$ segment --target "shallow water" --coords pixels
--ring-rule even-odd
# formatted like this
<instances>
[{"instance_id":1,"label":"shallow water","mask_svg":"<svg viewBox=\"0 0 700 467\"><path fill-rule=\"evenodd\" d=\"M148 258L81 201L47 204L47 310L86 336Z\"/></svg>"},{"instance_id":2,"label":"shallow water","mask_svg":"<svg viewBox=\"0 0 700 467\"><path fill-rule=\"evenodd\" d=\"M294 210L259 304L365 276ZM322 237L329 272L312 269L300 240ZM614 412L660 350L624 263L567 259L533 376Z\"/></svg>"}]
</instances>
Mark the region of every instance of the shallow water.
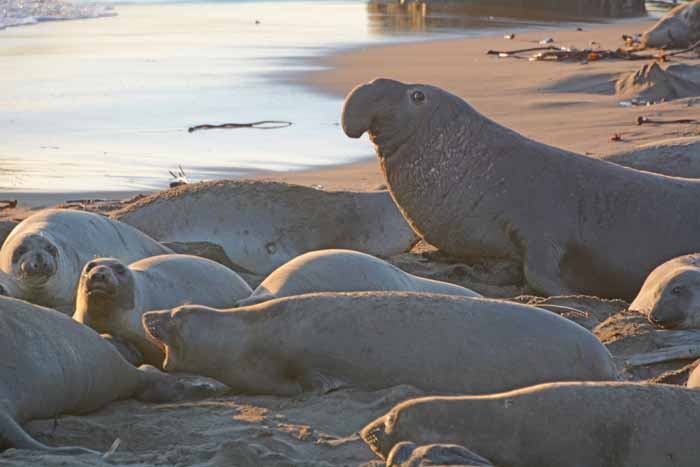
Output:
<instances>
[{"instance_id":1,"label":"shallow water","mask_svg":"<svg viewBox=\"0 0 700 467\"><path fill-rule=\"evenodd\" d=\"M43 22L33 26L13 27L0 31L0 153L0 192L111 191L163 188L169 181L168 171L181 165L191 180L210 179L261 170L287 170L348 162L369 156L368 143L345 138L338 124L342 100L317 94L304 87L287 84L289 73L310 69L306 59L342 48L408 40L423 40L450 35L483 34L502 28L547 27L553 18L506 19L488 14L486 10L423 12L414 9L369 6L361 1L249 1L125 3L115 4L117 16L75 21ZM259 120L286 120L294 123L292 127L274 130L215 130L187 133L188 126L205 123L250 122Z\"/></svg>"}]
</instances>

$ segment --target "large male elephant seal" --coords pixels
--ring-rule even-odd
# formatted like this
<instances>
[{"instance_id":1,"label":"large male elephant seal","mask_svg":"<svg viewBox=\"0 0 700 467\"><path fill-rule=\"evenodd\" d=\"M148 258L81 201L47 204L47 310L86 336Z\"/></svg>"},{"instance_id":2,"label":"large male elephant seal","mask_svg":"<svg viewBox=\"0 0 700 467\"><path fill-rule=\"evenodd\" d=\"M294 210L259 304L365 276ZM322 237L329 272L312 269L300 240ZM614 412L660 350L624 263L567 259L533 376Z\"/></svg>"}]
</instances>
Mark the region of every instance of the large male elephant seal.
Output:
<instances>
[{"instance_id":1,"label":"large male elephant seal","mask_svg":"<svg viewBox=\"0 0 700 467\"><path fill-rule=\"evenodd\" d=\"M640 42L643 46L651 48L685 48L700 40L700 0L694 1L680 5L674 8L657 22L654 26L643 34Z\"/></svg>"},{"instance_id":2,"label":"large male elephant seal","mask_svg":"<svg viewBox=\"0 0 700 467\"><path fill-rule=\"evenodd\" d=\"M260 284L249 298L239 301L238 306L247 306L276 298L320 292L393 291L418 292L479 297L479 294L463 287L448 283L419 277L405 272L385 261L363 253L346 250L322 250L304 254L292 260L274 271Z\"/></svg>"},{"instance_id":3,"label":"large male elephant seal","mask_svg":"<svg viewBox=\"0 0 700 467\"><path fill-rule=\"evenodd\" d=\"M651 323L661 328L674 329L700 328L700 254L692 254L673 259L662 264L652 271L644 283L639 293L630 306L630 311L636 311L648 317Z\"/></svg>"},{"instance_id":4,"label":"large male elephant seal","mask_svg":"<svg viewBox=\"0 0 700 467\"><path fill-rule=\"evenodd\" d=\"M171 311L149 312L144 315L144 324L150 337L165 348L164 370L190 372L215 378L241 393L295 395L306 390L324 390L348 384L373 389L409 384L432 392L487 393L548 381L571 380L607 380L616 378L616 370L607 349L585 329L555 314L524 305L475 298L426 294L385 292L323 293L282 298L247 307L223 311L188 305Z\"/></svg>"},{"instance_id":5,"label":"large male elephant seal","mask_svg":"<svg viewBox=\"0 0 700 467\"><path fill-rule=\"evenodd\" d=\"M484 117L460 98L436 87L379 79L358 87L346 98L342 121L344 130L350 137L358 137L367 131L374 143L392 195L415 230L429 242L447 253L462 257L505 257L523 261L525 281L535 290L546 295L586 294L607 298L632 299L651 270L666 260L700 250L700 216L691 215L700 208L700 181L673 178L635 170L559 149L530 140Z\"/></svg>"},{"instance_id":6,"label":"large male elephant seal","mask_svg":"<svg viewBox=\"0 0 700 467\"><path fill-rule=\"evenodd\" d=\"M128 263L150 256L172 253L169 249L130 226L97 214L71 210L51 209L38 212L21 222L6 239L0 250L0 270L14 278L15 297L27 300L34 303L55 308L72 307L80 274L85 263L96 257L111 256Z\"/></svg>"},{"instance_id":7,"label":"large male elephant seal","mask_svg":"<svg viewBox=\"0 0 700 467\"><path fill-rule=\"evenodd\" d=\"M378 455L386 457L394 445L405 440L418 444L451 443L462 445L487 458L497 466L522 467L695 467L700 455L700 445L697 441L698 417L700 413L700 392L675 386L631 383L569 383L545 384L494 395L449 397L432 397L410 400L400 404L362 430L361 436Z\"/></svg>"},{"instance_id":8,"label":"large male elephant seal","mask_svg":"<svg viewBox=\"0 0 700 467\"><path fill-rule=\"evenodd\" d=\"M149 366L137 368L126 362L112 345L91 329L58 312L15 299L0 296L0 353L2 360L0 367L0 448L38 449L68 453L91 452L80 448L53 448L36 441L21 428L20 423L33 419L46 419L62 414L82 414L97 410L113 401L132 397L148 401L174 401L194 395L206 395L196 386L187 388L173 378Z\"/></svg>"},{"instance_id":9,"label":"large male elephant seal","mask_svg":"<svg viewBox=\"0 0 700 467\"><path fill-rule=\"evenodd\" d=\"M91 327L99 332L116 336L133 344L142 354L145 362L157 366L162 364L164 356L162 350L147 339L142 324L142 315L147 311L171 308L186 304L196 304L219 308L234 307L238 300L250 296L252 289L237 273L214 261L193 256L172 254L150 257L133 263L127 267L123 262L112 258L95 259L86 264L81 275L77 293L74 319Z\"/></svg>"},{"instance_id":10,"label":"large male elephant seal","mask_svg":"<svg viewBox=\"0 0 700 467\"><path fill-rule=\"evenodd\" d=\"M266 275L293 258L306 252L329 248L346 248L380 256L393 256L409 249L418 240L387 192L328 192L305 187L272 182L231 181L227 180L186 185L149 196L114 214L116 218L164 242L195 242L204 241L221 245L231 261L244 272Z\"/></svg>"}]
</instances>

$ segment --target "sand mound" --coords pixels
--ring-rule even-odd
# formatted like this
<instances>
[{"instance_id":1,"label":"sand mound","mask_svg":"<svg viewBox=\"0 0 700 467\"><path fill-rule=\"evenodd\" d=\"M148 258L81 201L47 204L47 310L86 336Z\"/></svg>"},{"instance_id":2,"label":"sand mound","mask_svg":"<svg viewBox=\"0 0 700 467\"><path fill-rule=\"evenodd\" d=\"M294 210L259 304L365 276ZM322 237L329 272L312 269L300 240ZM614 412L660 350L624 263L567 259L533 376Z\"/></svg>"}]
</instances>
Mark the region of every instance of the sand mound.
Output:
<instances>
[{"instance_id":1,"label":"sand mound","mask_svg":"<svg viewBox=\"0 0 700 467\"><path fill-rule=\"evenodd\" d=\"M656 142L640 146L631 150L600 157L603 159L621 165L637 169L671 176L689 178L700 178L700 137L681 137Z\"/></svg>"},{"instance_id":2,"label":"sand mound","mask_svg":"<svg viewBox=\"0 0 700 467\"><path fill-rule=\"evenodd\" d=\"M633 99L650 102L656 102L667 101L680 98L700 96L700 67L682 64L670 66L664 70L657 62L650 64L643 65L641 69L626 76L620 77L617 81L615 87L617 97L628 100Z\"/></svg>"}]
</instances>

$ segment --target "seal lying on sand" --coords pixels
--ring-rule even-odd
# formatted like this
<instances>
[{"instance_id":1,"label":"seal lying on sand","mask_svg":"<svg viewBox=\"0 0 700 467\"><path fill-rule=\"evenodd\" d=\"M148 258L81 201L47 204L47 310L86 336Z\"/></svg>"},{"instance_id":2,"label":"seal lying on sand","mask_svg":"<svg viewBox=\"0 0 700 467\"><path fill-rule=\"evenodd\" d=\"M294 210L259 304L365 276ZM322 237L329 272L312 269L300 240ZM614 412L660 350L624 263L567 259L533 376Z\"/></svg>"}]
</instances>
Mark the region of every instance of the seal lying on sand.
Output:
<instances>
[{"instance_id":1,"label":"seal lying on sand","mask_svg":"<svg viewBox=\"0 0 700 467\"><path fill-rule=\"evenodd\" d=\"M643 34L640 42L642 46L652 48L684 48L689 47L700 39L700 0L695 1L675 7L663 17L650 29Z\"/></svg>"},{"instance_id":2,"label":"seal lying on sand","mask_svg":"<svg viewBox=\"0 0 700 467\"><path fill-rule=\"evenodd\" d=\"M91 412L113 401L132 397L147 401L175 401L195 395L206 396L198 386L187 388L172 377L148 366L137 369L125 361L113 346L89 328L56 311L11 298L0 297L0 353L2 357L0 368L0 448L38 449L75 454L90 451L79 448L51 448L36 441L23 430L19 424L32 419L46 419L62 414L79 414Z\"/></svg>"},{"instance_id":3,"label":"seal lying on sand","mask_svg":"<svg viewBox=\"0 0 700 467\"><path fill-rule=\"evenodd\" d=\"M520 467L695 467L700 453L696 430L700 408L700 392L675 386L627 383L552 383L486 396L432 397L410 400L398 405L385 415L362 429L361 436L380 457L386 457L396 443L409 440L417 444L444 443L460 444L489 459L497 466Z\"/></svg>"},{"instance_id":4,"label":"seal lying on sand","mask_svg":"<svg viewBox=\"0 0 700 467\"><path fill-rule=\"evenodd\" d=\"M241 393L285 395L295 395L307 390L328 390L348 384L376 390L406 383L432 392L488 393L546 381L615 379L616 371L607 349L585 329L555 314L524 305L464 297L412 293L367 292L363 293L322 293L282 298L243 308L223 311L188 305L171 311L149 312L144 315L144 324L150 337L165 348L164 370L188 372L213 377Z\"/></svg>"},{"instance_id":5,"label":"seal lying on sand","mask_svg":"<svg viewBox=\"0 0 700 467\"><path fill-rule=\"evenodd\" d=\"M144 259L127 266L120 261L112 258L102 258L90 261L85 266L81 275L77 293L74 319L91 327L99 332L114 335L134 344L142 354L145 362L157 366L161 366L164 356L161 349L147 339L142 324L142 316L146 311L159 310L192 303L218 308L234 307L241 298L249 297L252 291L248 285L237 273L211 260L187 255L161 255Z\"/></svg>"},{"instance_id":6,"label":"seal lying on sand","mask_svg":"<svg viewBox=\"0 0 700 467\"><path fill-rule=\"evenodd\" d=\"M361 251L378 256L391 256L408 250L418 239L404 219L387 192L327 192L305 187L270 182L216 181L182 186L149 196L115 213L115 217L164 242L190 242L205 241L221 245L231 261L244 272L266 275L293 258L306 252L329 248L344 248Z\"/></svg>"},{"instance_id":7,"label":"seal lying on sand","mask_svg":"<svg viewBox=\"0 0 700 467\"><path fill-rule=\"evenodd\" d=\"M603 156L601 159L631 168L677 177L694 178L700 178L700 137L680 137L643 145L628 151Z\"/></svg>"},{"instance_id":8,"label":"seal lying on sand","mask_svg":"<svg viewBox=\"0 0 700 467\"><path fill-rule=\"evenodd\" d=\"M444 445L436 444L424 446L417 446L413 443L409 442L403 442L396 444L387 457L386 467L428 467L432 466L441 467L494 467L489 461L461 446L455 445Z\"/></svg>"},{"instance_id":9,"label":"seal lying on sand","mask_svg":"<svg viewBox=\"0 0 700 467\"><path fill-rule=\"evenodd\" d=\"M21 222L6 239L0 250L0 270L15 278L15 296L37 304L52 307L70 307L72 312L77 284L84 264L95 257L112 256L128 263L150 256L172 253L169 249L130 226L96 214L79 211L52 209L38 212Z\"/></svg>"},{"instance_id":10,"label":"seal lying on sand","mask_svg":"<svg viewBox=\"0 0 700 467\"><path fill-rule=\"evenodd\" d=\"M676 258L662 264L652 271L644 283L639 293L629 307L630 311L636 311L648 317L651 323L662 328L677 329L700 328L700 254L692 254Z\"/></svg>"},{"instance_id":11,"label":"seal lying on sand","mask_svg":"<svg viewBox=\"0 0 700 467\"><path fill-rule=\"evenodd\" d=\"M358 87L346 99L342 121L345 132L355 138L368 131L374 143L391 192L402 211L417 232L431 244L452 255L462 257L504 257L523 261L525 281L535 290L546 295L591 295L606 298L632 299L650 271L666 260L700 250L700 217L689 214L700 209L700 182L638 171L537 143L497 124L481 115L459 97L433 86L406 84L384 78Z\"/></svg>"},{"instance_id":12,"label":"seal lying on sand","mask_svg":"<svg viewBox=\"0 0 700 467\"><path fill-rule=\"evenodd\" d=\"M452 284L414 276L382 260L363 253L346 250L322 250L304 254L290 261L270 274L257 288L249 298L239 301L238 306L246 306L277 298L320 292L390 291L419 292L479 297L479 294L468 289Z\"/></svg>"}]
</instances>

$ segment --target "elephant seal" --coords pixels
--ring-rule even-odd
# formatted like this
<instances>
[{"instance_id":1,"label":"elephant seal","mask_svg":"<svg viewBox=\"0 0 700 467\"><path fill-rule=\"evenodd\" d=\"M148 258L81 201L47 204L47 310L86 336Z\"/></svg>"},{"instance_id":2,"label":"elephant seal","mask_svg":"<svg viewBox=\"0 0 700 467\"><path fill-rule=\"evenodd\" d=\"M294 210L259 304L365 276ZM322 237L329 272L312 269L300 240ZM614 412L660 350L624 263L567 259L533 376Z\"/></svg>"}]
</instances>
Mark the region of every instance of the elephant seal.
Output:
<instances>
[{"instance_id":1,"label":"elephant seal","mask_svg":"<svg viewBox=\"0 0 700 467\"><path fill-rule=\"evenodd\" d=\"M172 253L169 249L130 226L97 214L73 210L49 209L37 213L22 221L9 235L0 249L0 270L14 278L15 296L33 303L54 308L73 307L77 284L84 264L95 257L112 256L128 263L150 256Z\"/></svg>"},{"instance_id":2,"label":"elephant seal","mask_svg":"<svg viewBox=\"0 0 700 467\"><path fill-rule=\"evenodd\" d=\"M696 0L691 2L675 7L663 17L650 29L643 33L639 43L644 47L651 48L684 48L689 47L700 39L700 0Z\"/></svg>"},{"instance_id":3,"label":"elephant seal","mask_svg":"<svg viewBox=\"0 0 700 467\"><path fill-rule=\"evenodd\" d=\"M402 442L395 445L387 457L386 462L386 467L495 467L489 461L461 446L455 445L446 445L436 444L424 446L418 446L410 442Z\"/></svg>"},{"instance_id":4,"label":"elephant seal","mask_svg":"<svg viewBox=\"0 0 700 467\"><path fill-rule=\"evenodd\" d=\"M387 192L328 192L305 187L272 182L258 182L225 180L185 185L149 196L115 213L115 218L133 226L162 242L195 242L204 241L221 245L239 272L266 275L293 258L306 252L329 248L345 248L385 257L401 253L411 248L419 240L404 219Z\"/></svg>"},{"instance_id":5,"label":"elephant seal","mask_svg":"<svg viewBox=\"0 0 700 467\"><path fill-rule=\"evenodd\" d=\"M247 307L221 311L195 306L185 306L169 311L149 312L144 315L144 325L150 338L165 348L166 357L163 367L166 371L191 372L217 379L240 393L286 395L295 395L308 390L324 391L347 385L378 389L407 384L432 392L488 393L548 381L573 380L607 380L616 378L616 369L606 348L587 330L557 315L532 307L492 300L444 295L388 292L356 292L311 294L278 299Z\"/></svg>"},{"instance_id":6,"label":"elephant seal","mask_svg":"<svg viewBox=\"0 0 700 467\"><path fill-rule=\"evenodd\" d=\"M0 368L0 448L37 449L69 454L92 452L81 448L59 448L49 447L35 440L21 428L20 424L33 419L47 419L63 414L82 414L97 410L113 401L132 397L146 401L175 401L194 396L207 396L206 389L195 385L189 388L171 376L163 373L150 366L137 368L126 362L112 345L91 329L56 311L11 298L0 297L0 350L3 359Z\"/></svg>"},{"instance_id":7,"label":"elephant seal","mask_svg":"<svg viewBox=\"0 0 700 467\"><path fill-rule=\"evenodd\" d=\"M700 254L692 254L679 257L666 262L654 269L644 283L639 293L629 307L630 311L636 311L646 316L652 324L658 327L668 329L681 329L700 328Z\"/></svg>"},{"instance_id":8,"label":"elephant seal","mask_svg":"<svg viewBox=\"0 0 700 467\"><path fill-rule=\"evenodd\" d=\"M700 392L676 386L633 383L562 382L535 386L504 393L479 396L429 397L403 402L362 430L360 435L378 455L385 458L396 443L409 440L417 444L452 443L467 446L487 458L497 466L520 467L696 467L700 450L696 431L700 409Z\"/></svg>"},{"instance_id":9,"label":"elephant seal","mask_svg":"<svg viewBox=\"0 0 700 467\"><path fill-rule=\"evenodd\" d=\"M602 156L601 159L628 167L675 177L694 178L700 178L700 137L679 137L642 145L629 151Z\"/></svg>"},{"instance_id":10,"label":"elephant seal","mask_svg":"<svg viewBox=\"0 0 700 467\"><path fill-rule=\"evenodd\" d=\"M647 275L659 264L669 259L700 250L700 217L687 215L700 209L700 181L675 178L635 170L559 149L530 140L484 117L460 98L437 87L379 79L354 89L346 99L342 120L344 131L351 137L358 137L367 131L375 145L383 171L395 201L416 231L429 243L449 254L460 257L503 257L522 262L525 280L532 289L544 295L588 295L629 300L636 294Z\"/></svg>"},{"instance_id":11,"label":"elephant seal","mask_svg":"<svg viewBox=\"0 0 700 467\"><path fill-rule=\"evenodd\" d=\"M294 259L272 272L256 289L250 297L239 301L238 306L246 306L277 298L320 292L393 291L420 292L477 297L482 296L468 289L448 283L419 277L408 273L382 260L364 253L346 250L322 250L304 254Z\"/></svg>"},{"instance_id":12,"label":"elephant seal","mask_svg":"<svg viewBox=\"0 0 700 467\"><path fill-rule=\"evenodd\" d=\"M172 254L150 257L133 263L127 267L123 262L113 258L101 258L90 261L83 268L78 287L74 319L93 328L97 331L119 337L133 344L143 356L145 362L159 367L165 357L160 348L147 339L142 324L142 316L146 311L159 310L192 303L218 308L234 307L239 299L250 296L252 289L237 273L214 261L193 256Z\"/></svg>"}]
</instances>

